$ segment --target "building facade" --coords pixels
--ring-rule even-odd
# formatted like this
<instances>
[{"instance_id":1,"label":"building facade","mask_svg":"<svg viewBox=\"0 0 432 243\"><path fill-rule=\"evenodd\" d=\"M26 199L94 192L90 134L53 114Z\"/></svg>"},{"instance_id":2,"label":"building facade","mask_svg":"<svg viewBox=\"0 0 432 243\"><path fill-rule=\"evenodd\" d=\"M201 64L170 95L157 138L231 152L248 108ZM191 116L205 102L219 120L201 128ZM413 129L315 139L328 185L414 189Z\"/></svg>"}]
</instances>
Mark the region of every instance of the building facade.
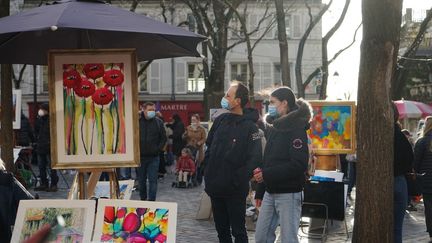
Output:
<instances>
[{"instance_id":1,"label":"building facade","mask_svg":"<svg viewBox=\"0 0 432 243\"><path fill-rule=\"evenodd\" d=\"M208 111L204 111L202 103L203 99L204 79L202 59L194 57L184 57L180 58L154 60L138 79L139 98L140 102L149 101L155 101L166 118L178 112L186 123L192 112L203 116ZM258 44L253 53L255 77L254 81L255 95L258 101L263 99L262 94L274 87L281 84L281 68L279 56L279 42L277 36L277 26L274 22L270 29ZM296 60L298 44L310 21L307 7L303 1L286 0L286 27L288 42L292 89L297 90L294 74L294 67ZM36 84L37 102L48 102L48 79L47 66L36 66L36 83L34 83L33 67L27 65L20 85L23 95L23 109L33 118L32 105L34 101L34 88ZM225 89L227 89L231 80L239 80L247 82L248 72L246 43L242 43L237 45L228 52L225 64ZM321 40L322 34L320 21L311 33L304 49L303 62L303 73L304 79L321 64ZM165 14L168 23L196 32L196 23L191 10L182 3L175 3ZM248 30L256 27L266 11L265 1L247 1L247 20ZM164 16L160 1L150 0L144 0L139 2L135 12L148 16L164 22ZM239 40L240 33L238 20L234 19L230 22L229 45ZM320 84L320 79L318 75L306 89L307 98L317 98L317 88ZM309 0L308 4L314 17L323 6L320 0ZM26 9L36 7L40 1L30 0L23 0L16 5L21 9ZM266 19L261 26L265 28L274 21L275 13L275 6L270 4L269 9L270 18ZM133 1L112 1L112 4L130 10ZM251 36L252 44L260 37L261 29ZM14 73L18 75L23 65L14 65ZM240 12L246 5L239 6ZM145 64L140 63L138 69ZM209 62L212 56L208 56Z\"/></svg>"}]
</instances>

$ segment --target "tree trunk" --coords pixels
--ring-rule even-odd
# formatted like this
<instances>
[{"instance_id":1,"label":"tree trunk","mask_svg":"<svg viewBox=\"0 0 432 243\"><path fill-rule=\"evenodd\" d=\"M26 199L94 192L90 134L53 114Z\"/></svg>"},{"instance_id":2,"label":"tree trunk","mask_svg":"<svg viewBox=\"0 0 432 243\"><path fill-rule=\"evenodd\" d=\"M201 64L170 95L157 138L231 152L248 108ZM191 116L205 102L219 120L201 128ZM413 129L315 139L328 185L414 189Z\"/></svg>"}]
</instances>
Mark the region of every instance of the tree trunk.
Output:
<instances>
[{"instance_id":1,"label":"tree trunk","mask_svg":"<svg viewBox=\"0 0 432 243\"><path fill-rule=\"evenodd\" d=\"M398 40L400 31L402 0L363 0L362 14L363 18L363 39L361 49L361 57L359 75L358 104L358 140L357 152L358 158L357 170L356 205L353 238L353 243L368 242L393 242L393 141L394 127L392 107L390 99L392 74L395 66L399 44Z\"/></svg>"},{"instance_id":2,"label":"tree trunk","mask_svg":"<svg viewBox=\"0 0 432 243\"><path fill-rule=\"evenodd\" d=\"M207 112L211 108L220 108L220 101L224 94L225 67L225 57L213 56L213 57L209 79L209 87L208 91L206 95L207 103Z\"/></svg>"},{"instance_id":3,"label":"tree trunk","mask_svg":"<svg viewBox=\"0 0 432 243\"><path fill-rule=\"evenodd\" d=\"M275 0L276 14L277 21L278 35L280 54L280 59L282 84L285 86L291 87L290 70L289 60L288 49L287 37L286 32L285 15L283 3L283 0Z\"/></svg>"},{"instance_id":4,"label":"tree trunk","mask_svg":"<svg viewBox=\"0 0 432 243\"><path fill-rule=\"evenodd\" d=\"M332 0L326 5L325 5L315 17L312 16L312 12L310 7L307 2L305 0L305 4L308 9L309 19L310 22L305 32L299 42L297 52L295 68L295 75L298 92L298 97L305 97L305 90L308 84L303 83L302 70L302 61L303 57L304 49L307 39L315 26L321 20L324 13L328 10L332 3ZM311 81L308 78L309 82Z\"/></svg>"},{"instance_id":5,"label":"tree trunk","mask_svg":"<svg viewBox=\"0 0 432 243\"><path fill-rule=\"evenodd\" d=\"M13 131L12 122L13 118L12 97L12 72L11 74L12 66L9 64L2 64L1 67L1 128L0 133L1 143L1 157L5 164L7 170L11 172L15 172L15 168L13 158ZM8 16L9 14L10 4L9 0L0 0L0 17Z\"/></svg>"},{"instance_id":6,"label":"tree trunk","mask_svg":"<svg viewBox=\"0 0 432 243\"><path fill-rule=\"evenodd\" d=\"M328 40L324 39L322 41L322 49L321 47L322 54L322 58L321 77L321 86L319 98L321 100L325 100L327 97L327 92L326 94L327 89L328 77L329 76L328 71L328 58L327 41Z\"/></svg>"}]
</instances>

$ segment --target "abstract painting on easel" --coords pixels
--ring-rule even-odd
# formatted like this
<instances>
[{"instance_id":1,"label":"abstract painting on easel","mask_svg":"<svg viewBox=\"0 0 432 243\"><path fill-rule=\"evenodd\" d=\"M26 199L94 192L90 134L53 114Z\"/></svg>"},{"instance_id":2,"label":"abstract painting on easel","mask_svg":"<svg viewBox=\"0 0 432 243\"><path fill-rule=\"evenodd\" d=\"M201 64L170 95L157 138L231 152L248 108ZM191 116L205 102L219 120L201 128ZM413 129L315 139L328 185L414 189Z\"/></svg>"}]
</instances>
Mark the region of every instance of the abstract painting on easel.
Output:
<instances>
[{"instance_id":1,"label":"abstract painting on easel","mask_svg":"<svg viewBox=\"0 0 432 243\"><path fill-rule=\"evenodd\" d=\"M313 109L313 117L310 125L310 129L308 133L311 140L311 144L315 153L320 154L354 153L355 149L355 103L348 101L309 101Z\"/></svg>"}]
</instances>

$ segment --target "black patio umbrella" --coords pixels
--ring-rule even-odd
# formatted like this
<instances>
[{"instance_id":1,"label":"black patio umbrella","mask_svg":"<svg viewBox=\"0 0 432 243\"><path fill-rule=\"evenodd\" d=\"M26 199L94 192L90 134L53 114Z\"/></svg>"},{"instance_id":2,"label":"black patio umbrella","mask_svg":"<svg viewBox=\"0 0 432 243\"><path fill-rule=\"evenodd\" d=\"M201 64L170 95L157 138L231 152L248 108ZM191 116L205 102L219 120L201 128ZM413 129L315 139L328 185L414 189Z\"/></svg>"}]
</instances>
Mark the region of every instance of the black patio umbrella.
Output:
<instances>
[{"instance_id":1,"label":"black patio umbrella","mask_svg":"<svg viewBox=\"0 0 432 243\"><path fill-rule=\"evenodd\" d=\"M23 64L33 64L42 65L47 64L47 50L52 49L92 49L115 48L136 48L138 60L141 61L172 57L189 56L200 56L196 49L199 42L203 41L205 37L165 23L154 20L148 17L97 1L80 1L71 0L57 2L18 13L14 15L0 18L0 63Z\"/></svg>"}]
</instances>

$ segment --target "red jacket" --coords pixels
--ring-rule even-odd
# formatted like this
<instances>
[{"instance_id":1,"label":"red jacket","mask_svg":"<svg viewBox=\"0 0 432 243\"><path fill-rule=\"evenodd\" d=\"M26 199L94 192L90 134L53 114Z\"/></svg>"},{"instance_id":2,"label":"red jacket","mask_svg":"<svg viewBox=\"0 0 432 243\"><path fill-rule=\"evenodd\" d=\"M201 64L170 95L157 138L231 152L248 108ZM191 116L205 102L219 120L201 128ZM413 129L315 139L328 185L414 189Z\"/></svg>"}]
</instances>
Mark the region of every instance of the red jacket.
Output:
<instances>
[{"instance_id":1,"label":"red jacket","mask_svg":"<svg viewBox=\"0 0 432 243\"><path fill-rule=\"evenodd\" d=\"M191 158L190 156L182 156L178 159L176 167L177 172L180 171L187 171L192 173L190 174L194 174L195 172L195 164Z\"/></svg>"}]
</instances>

